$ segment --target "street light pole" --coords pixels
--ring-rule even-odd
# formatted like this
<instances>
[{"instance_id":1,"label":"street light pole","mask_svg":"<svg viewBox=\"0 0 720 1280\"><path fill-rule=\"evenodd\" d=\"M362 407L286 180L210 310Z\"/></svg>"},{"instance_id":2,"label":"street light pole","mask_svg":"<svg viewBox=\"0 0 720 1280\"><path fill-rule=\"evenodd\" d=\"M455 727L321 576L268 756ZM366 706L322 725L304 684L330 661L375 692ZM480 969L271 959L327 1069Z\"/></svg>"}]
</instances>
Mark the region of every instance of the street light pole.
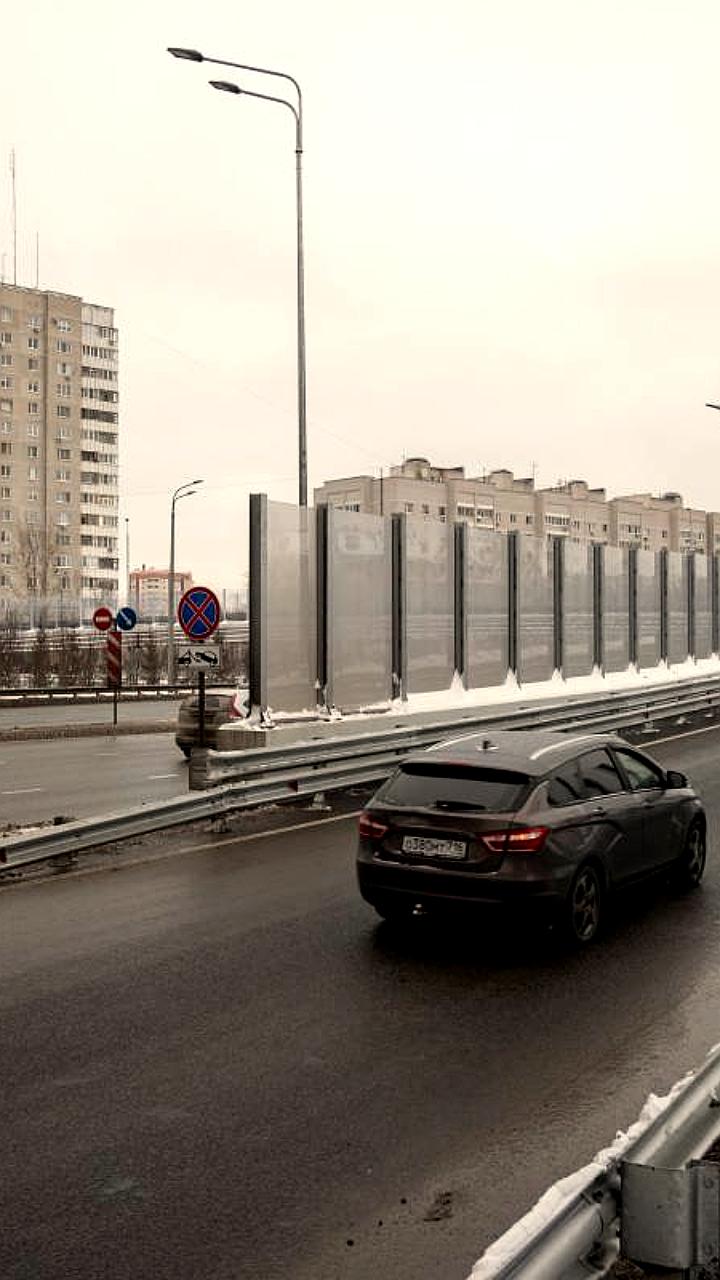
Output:
<instances>
[{"instance_id":1,"label":"street light pole","mask_svg":"<svg viewBox=\"0 0 720 1280\"><path fill-rule=\"evenodd\" d=\"M303 196L302 185L303 126L302 121L302 93L298 81L290 74L266 68L209 57L195 50L170 47L168 51L175 57L187 61L210 63L283 79L292 84L297 95L297 106L286 99L243 89L231 82L211 81L212 87L226 92L253 97L286 105L294 114L296 125L296 192L297 320L298 445L298 484L299 506L307 507L307 432L306 409L306 366L304 276Z\"/></svg>"},{"instance_id":2,"label":"street light pole","mask_svg":"<svg viewBox=\"0 0 720 1280\"><path fill-rule=\"evenodd\" d=\"M168 581L167 640L168 655L167 662L168 686L175 685L176 673L174 638L175 590L175 508L176 502L185 497L193 496L197 491L196 486L202 484L203 480L193 480L178 487L173 494L171 502L170 535L170 551Z\"/></svg>"}]
</instances>

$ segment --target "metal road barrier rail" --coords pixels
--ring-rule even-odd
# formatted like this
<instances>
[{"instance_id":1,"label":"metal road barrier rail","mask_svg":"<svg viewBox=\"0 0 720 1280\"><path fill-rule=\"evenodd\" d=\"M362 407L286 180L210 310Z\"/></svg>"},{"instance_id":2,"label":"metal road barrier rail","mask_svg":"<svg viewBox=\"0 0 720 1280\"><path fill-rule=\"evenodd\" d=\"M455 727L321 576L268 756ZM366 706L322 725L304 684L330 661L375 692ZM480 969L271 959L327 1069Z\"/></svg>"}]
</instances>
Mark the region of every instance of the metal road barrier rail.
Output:
<instances>
[{"instance_id":1,"label":"metal road barrier rail","mask_svg":"<svg viewBox=\"0 0 720 1280\"><path fill-rule=\"evenodd\" d=\"M388 775L401 757L457 733L469 733L480 728L553 728L596 730L650 727L654 719L681 718L703 711L714 717L720 707L720 678L687 681L682 687L576 701L558 706L506 711L473 719L466 717L440 723L325 740L234 752L194 751L190 765L192 794L114 814L76 821L34 832L0 838L0 872L59 857L71 856L93 848L189 822L218 817L245 808L297 799L321 792L378 782Z\"/></svg>"},{"instance_id":2,"label":"metal road barrier rail","mask_svg":"<svg viewBox=\"0 0 720 1280\"><path fill-rule=\"evenodd\" d=\"M4 688L0 689L0 707L55 704L59 705L79 702L106 701L113 701L113 691L104 685L88 685L84 686L60 686ZM195 684L157 685L145 684L143 685L124 685L118 692L118 699L131 701L176 699L195 693Z\"/></svg>"},{"instance_id":3,"label":"metal road barrier rail","mask_svg":"<svg viewBox=\"0 0 720 1280\"><path fill-rule=\"evenodd\" d=\"M476 1264L470 1280L587 1280L587 1276L610 1276L619 1254L632 1262L675 1270L708 1280L720 1277L720 1165L702 1159L720 1134L720 1045L708 1057L701 1069L674 1089L665 1104L634 1139L616 1141L599 1173L597 1162L569 1181L572 1188L553 1213L541 1214L542 1203L495 1243Z\"/></svg>"}]
</instances>

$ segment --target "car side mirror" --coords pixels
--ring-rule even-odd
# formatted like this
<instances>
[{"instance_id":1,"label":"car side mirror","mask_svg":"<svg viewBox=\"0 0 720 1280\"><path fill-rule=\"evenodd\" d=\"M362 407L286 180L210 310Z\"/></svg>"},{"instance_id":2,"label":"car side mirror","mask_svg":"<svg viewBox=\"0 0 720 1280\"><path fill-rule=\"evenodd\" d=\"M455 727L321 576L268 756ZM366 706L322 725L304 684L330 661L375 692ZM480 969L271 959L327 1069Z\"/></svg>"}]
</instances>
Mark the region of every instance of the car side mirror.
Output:
<instances>
[{"instance_id":1,"label":"car side mirror","mask_svg":"<svg viewBox=\"0 0 720 1280\"><path fill-rule=\"evenodd\" d=\"M687 776L680 771L670 770L666 774L666 786L670 789L679 789L689 787L689 782Z\"/></svg>"}]
</instances>

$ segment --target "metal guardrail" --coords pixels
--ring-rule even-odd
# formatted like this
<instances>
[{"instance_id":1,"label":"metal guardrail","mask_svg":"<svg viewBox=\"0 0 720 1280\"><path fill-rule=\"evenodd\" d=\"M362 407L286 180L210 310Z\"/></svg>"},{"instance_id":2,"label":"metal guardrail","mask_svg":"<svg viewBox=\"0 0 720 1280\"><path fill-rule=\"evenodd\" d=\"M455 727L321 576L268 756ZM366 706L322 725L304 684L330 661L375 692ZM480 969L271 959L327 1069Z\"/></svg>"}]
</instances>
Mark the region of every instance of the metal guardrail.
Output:
<instances>
[{"instance_id":1,"label":"metal guardrail","mask_svg":"<svg viewBox=\"0 0 720 1280\"><path fill-rule=\"evenodd\" d=\"M458 733L470 733L477 729L547 727L594 731L645 726L655 719L682 716L705 709L713 716L720 705L720 679L689 681L684 686L616 697L607 696L550 707L517 710L403 729L237 752L194 751L191 763L191 794L120 813L81 820L0 840L0 871L75 854L135 836L268 803L288 801L321 792L378 782L387 776L401 757Z\"/></svg>"},{"instance_id":2,"label":"metal guardrail","mask_svg":"<svg viewBox=\"0 0 720 1280\"><path fill-rule=\"evenodd\" d=\"M633 1141L617 1150L602 1173L589 1172L558 1209L541 1223L533 1212L507 1233L507 1247L501 1237L474 1266L471 1280L587 1280L587 1276L610 1276L620 1253L632 1262L675 1269L703 1268L691 1274L710 1280L719 1276L720 1226L720 1167L701 1159L720 1135L720 1048L715 1049L698 1072L672 1092L666 1105Z\"/></svg>"},{"instance_id":3,"label":"metal guardrail","mask_svg":"<svg viewBox=\"0 0 720 1280\"><path fill-rule=\"evenodd\" d=\"M72 704L82 701L113 701L113 690L104 685L86 685L84 686L57 686L4 688L0 689L0 708L7 705L17 706L53 704ZM118 692L118 699L122 701L156 700L175 699L195 693L195 686L190 684L160 685L144 684L146 685L124 685Z\"/></svg>"}]
</instances>

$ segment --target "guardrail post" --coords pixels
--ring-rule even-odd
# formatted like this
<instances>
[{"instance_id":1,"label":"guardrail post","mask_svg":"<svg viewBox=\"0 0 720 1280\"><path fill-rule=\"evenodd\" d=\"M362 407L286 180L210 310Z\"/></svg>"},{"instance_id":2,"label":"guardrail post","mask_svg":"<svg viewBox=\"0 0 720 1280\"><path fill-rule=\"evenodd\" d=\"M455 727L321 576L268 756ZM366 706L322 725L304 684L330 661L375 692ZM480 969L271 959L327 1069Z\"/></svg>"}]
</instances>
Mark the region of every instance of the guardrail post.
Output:
<instances>
[{"instance_id":1,"label":"guardrail post","mask_svg":"<svg viewBox=\"0 0 720 1280\"><path fill-rule=\"evenodd\" d=\"M599 671L603 671L604 663L604 548L602 544L592 544L593 602L593 664Z\"/></svg>"},{"instance_id":2,"label":"guardrail post","mask_svg":"<svg viewBox=\"0 0 720 1280\"><path fill-rule=\"evenodd\" d=\"M268 500L265 494L251 494L249 508L249 645L248 654L249 676L249 698L251 715L263 717L268 704L267 685L267 546Z\"/></svg>"},{"instance_id":3,"label":"guardrail post","mask_svg":"<svg viewBox=\"0 0 720 1280\"><path fill-rule=\"evenodd\" d=\"M509 670L517 679L518 673L518 569L517 542L518 534L514 532L507 534L508 575L508 613L507 617L508 637L508 664Z\"/></svg>"},{"instance_id":4,"label":"guardrail post","mask_svg":"<svg viewBox=\"0 0 720 1280\"><path fill-rule=\"evenodd\" d=\"M638 618L637 595L637 554L636 549L631 547L628 551L628 590L629 594L628 609L629 635L629 664L638 667Z\"/></svg>"},{"instance_id":5,"label":"guardrail post","mask_svg":"<svg viewBox=\"0 0 720 1280\"><path fill-rule=\"evenodd\" d=\"M467 688L466 671L467 637L466 586L466 561L467 525L462 522L454 525L454 660L455 670Z\"/></svg>"},{"instance_id":6,"label":"guardrail post","mask_svg":"<svg viewBox=\"0 0 720 1280\"><path fill-rule=\"evenodd\" d=\"M395 514L391 516L392 524L392 670L393 696L405 700L407 696L407 651L406 632L407 618L406 517L402 514Z\"/></svg>"}]
</instances>

